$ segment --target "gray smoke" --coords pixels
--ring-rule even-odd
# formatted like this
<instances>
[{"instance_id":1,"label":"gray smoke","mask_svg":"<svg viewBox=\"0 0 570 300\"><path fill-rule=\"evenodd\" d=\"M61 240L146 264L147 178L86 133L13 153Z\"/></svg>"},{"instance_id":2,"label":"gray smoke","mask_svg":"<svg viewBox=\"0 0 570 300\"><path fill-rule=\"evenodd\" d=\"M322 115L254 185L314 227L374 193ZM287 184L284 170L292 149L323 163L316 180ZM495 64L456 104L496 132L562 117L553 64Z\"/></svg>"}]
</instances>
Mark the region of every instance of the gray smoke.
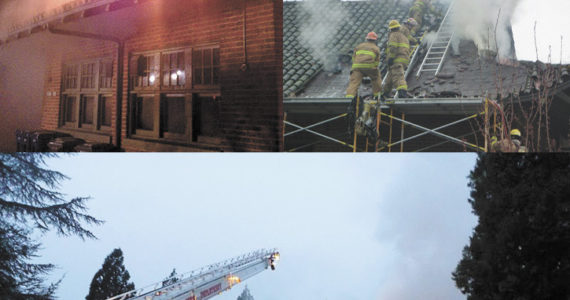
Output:
<instances>
[{"instance_id":1,"label":"gray smoke","mask_svg":"<svg viewBox=\"0 0 570 300\"><path fill-rule=\"evenodd\" d=\"M474 41L480 52L489 51L496 52L502 58L506 58L515 59L512 37L510 27L516 8L521 0L480 0L476 1L470 0L456 0L455 14L453 16L453 22L456 33L460 38Z\"/></svg>"},{"instance_id":2,"label":"gray smoke","mask_svg":"<svg viewBox=\"0 0 570 300\"><path fill-rule=\"evenodd\" d=\"M330 65L336 63L336 58L335 53L330 53L329 44L333 43L335 35L346 19L347 14L342 5L341 1L337 0L304 0L301 5L302 11L309 16L306 22L301 25L300 33L300 41L304 47L309 48L313 57L318 60L328 69Z\"/></svg>"},{"instance_id":3,"label":"gray smoke","mask_svg":"<svg viewBox=\"0 0 570 300\"><path fill-rule=\"evenodd\" d=\"M31 22L40 20L61 11L64 4L69 5L77 5L85 3L98 1L100 0L5 0L0 2L0 38L4 38L18 26L21 26Z\"/></svg>"}]
</instances>

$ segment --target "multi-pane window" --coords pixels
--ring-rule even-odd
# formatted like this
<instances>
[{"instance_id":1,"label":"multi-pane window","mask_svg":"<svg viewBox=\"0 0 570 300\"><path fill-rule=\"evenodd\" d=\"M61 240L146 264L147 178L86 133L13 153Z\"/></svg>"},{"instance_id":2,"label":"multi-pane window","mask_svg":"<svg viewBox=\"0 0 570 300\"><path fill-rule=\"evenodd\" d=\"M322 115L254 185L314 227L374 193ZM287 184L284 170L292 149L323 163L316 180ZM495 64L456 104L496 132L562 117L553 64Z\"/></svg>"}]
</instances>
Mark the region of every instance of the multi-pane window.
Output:
<instances>
[{"instance_id":1,"label":"multi-pane window","mask_svg":"<svg viewBox=\"0 0 570 300\"><path fill-rule=\"evenodd\" d=\"M95 96L87 95L83 95L81 100L80 119L81 124L89 125L93 125L94 117L93 115L94 111L95 100Z\"/></svg>"},{"instance_id":2,"label":"multi-pane window","mask_svg":"<svg viewBox=\"0 0 570 300\"><path fill-rule=\"evenodd\" d=\"M161 127L164 132L179 134L185 134L187 125L186 108L186 101L185 97L181 96L176 96L172 97L164 96L161 102L162 105L161 110L162 115L161 116Z\"/></svg>"},{"instance_id":3,"label":"multi-pane window","mask_svg":"<svg viewBox=\"0 0 570 300\"><path fill-rule=\"evenodd\" d=\"M162 54L161 58L162 64L162 74L163 86L170 87L177 87L185 85L186 72L185 67L185 53L182 51L178 52Z\"/></svg>"},{"instance_id":4,"label":"multi-pane window","mask_svg":"<svg viewBox=\"0 0 570 300\"><path fill-rule=\"evenodd\" d=\"M157 79L158 75L155 69L156 57L155 55L142 55L137 58L135 67L137 71L135 83L135 87L150 87L154 86Z\"/></svg>"},{"instance_id":5,"label":"multi-pane window","mask_svg":"<svg viewBox=\"0 0 570 300\"><path fill-rule=\"evenodd\" d=\"M62 96L60 120L61 126L72 128L79 128L89 130L108 130L111 125L111 105L110 101L112 92L113 70L113 65L110 59L103 60L95 60L64 64L62 74Z\"/></svg>"},{"instance_id":6,"label":"multi-pane window","mask_svg":"<svg viewBox=\"0 0 570 300\"><path fill-rule=\"evenodd\" d=\"M108 89L112 88L113 65L112 61L105 61L100 63L99 74L99 88L102 89Z\"/></svg>"},{"instance_id":7,"label":"multi-pane window","mask_svg":"<svg viewBox=\"0 0 570 300\"><path fill-rule=\"evenodd\" d=\"M106 96L102 96L100 97L99 108L99 113L100 111L99 120L99 124L103 126L111 126L111 106L110 97Z\"/></svg>"},{"instance_id":8,"label":"multi-pane window","mask_svg":"<svg viewBox=\"0 0 570 300\"><path fill-rule=\"evenodd\" d=\"M219 48L205 48L203 49L196 49L192 51L192 58L193 72L194 84L199 85L219 85L219 73L220 63L219 52Z\"/></svg>"},{"instance_id":9,"label":"multi-pane window","mask_svg":"<svg viewBox=\"0 0 570 300\"><path fill-rule=\"evenodd\" d=\"M219 103L212 100L219 96L220 88L220 53L218 45L205 47L166 50L132 55L130 59L129 73L130 77L129 128L129 134L136 137L173 140L186 142L199 141L200 136L213 137L217 136L219 125Z\"/></svg>"},{"instance_id":10,"label":"multi-pane window","mask_svg":"<svg viewBox=\"0 0 570 300\"><path fill-rule=\"evenodd\" d=\"M86 63L81 65L81 88L84 89L94 89L95 87L95 63Z\"/></svg>"},{"instance_id":11,"label":"multi-pane window","mask_svg":"<svg viewBox=\"0 0 570 300\"><path fill-rule=\"evenodd\" d=\"M71 95L65 95L63 98L63 123L68 124L72 124L76 122L77 102L77 100L75 96Z\"/></svg>"},{"instance_id":12,"label":"multi-pane window","mask_svg":"<svg viewBox=\"0 0 570 300\"><path fill-rule=\"evenodd\" d=\"M214 137L219 133L219 99L211 97L197 97L194 102L194 112L195 116L194 125L195 134L203 136Z\"/></svg>"},{"instance_id":13,"label":"multi-pane window","mask_svg":"<svg viewBox=\"0 0 570 300\"><path fill-rule=\"evenodd\" d=\"M78 70L79 66L76 64L74 65L68 65L64 66L63 77L63 84L64 90L69 90L76 89L77 87Z\"/></svg>"},{"instance_id":14,"label":"multi-pane window","mask_svg":"<svg viewBox=\"0 0 570 300\"><path fill-rule=\"evenodd\" d=\"M135 124L135 128L138 129L146 130L150 131L154 129L154 111L153 107L154 101L154 97L150 96L151 97L137 97L134 104Z\"/></svg>"}]
</instances>

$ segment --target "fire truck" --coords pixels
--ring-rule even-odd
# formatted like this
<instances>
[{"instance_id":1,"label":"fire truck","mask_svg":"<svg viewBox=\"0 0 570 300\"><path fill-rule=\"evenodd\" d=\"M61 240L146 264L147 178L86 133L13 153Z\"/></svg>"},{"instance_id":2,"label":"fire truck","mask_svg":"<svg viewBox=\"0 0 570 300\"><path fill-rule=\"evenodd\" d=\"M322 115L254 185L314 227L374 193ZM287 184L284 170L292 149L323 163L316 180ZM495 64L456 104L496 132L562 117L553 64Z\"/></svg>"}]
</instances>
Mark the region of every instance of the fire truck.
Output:
<instances>
[{"instance_id":1,"label":"fire truck","mask_svg":"<svg viewBox=\"0 0 570 300\"><path fill-rule=\"evenodd\" d=\"M106 300L122 300L126 299L135 300L206 300L220 294L224 291L231 289L235 285L268 269L275 270L277 263L280 259L280 253L275 249L261 249L217 263L209 265L193 271L183 274L176 278L167 282L162 281L109 298Z\"/></svg>"}]
</instances>

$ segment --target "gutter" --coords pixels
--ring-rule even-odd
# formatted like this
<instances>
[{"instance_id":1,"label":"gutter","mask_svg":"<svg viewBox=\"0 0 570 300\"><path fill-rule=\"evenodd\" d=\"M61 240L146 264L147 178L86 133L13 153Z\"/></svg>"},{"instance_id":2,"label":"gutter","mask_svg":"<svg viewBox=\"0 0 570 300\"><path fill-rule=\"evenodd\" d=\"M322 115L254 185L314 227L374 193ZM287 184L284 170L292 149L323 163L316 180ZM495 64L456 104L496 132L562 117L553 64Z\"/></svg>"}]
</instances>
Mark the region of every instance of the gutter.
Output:
<instances>
[{"instance_id":1,"label":"gutter","mask_svg":"<svg viewBox=\"0 0 570 300\"><path fill-rule=\"evenodd\" d=\"M113 42L117 44L117 88L116 95L117 93L116 106L116 124L115 128L116 144L117 148L121 148L122 114L123 83L125 42L125 41L119 38L112 36L83 32L60 29L54 28L48 25L47 28L50 33L55 34L84 38L100 40Z\"/></svg>"}]
</instances>

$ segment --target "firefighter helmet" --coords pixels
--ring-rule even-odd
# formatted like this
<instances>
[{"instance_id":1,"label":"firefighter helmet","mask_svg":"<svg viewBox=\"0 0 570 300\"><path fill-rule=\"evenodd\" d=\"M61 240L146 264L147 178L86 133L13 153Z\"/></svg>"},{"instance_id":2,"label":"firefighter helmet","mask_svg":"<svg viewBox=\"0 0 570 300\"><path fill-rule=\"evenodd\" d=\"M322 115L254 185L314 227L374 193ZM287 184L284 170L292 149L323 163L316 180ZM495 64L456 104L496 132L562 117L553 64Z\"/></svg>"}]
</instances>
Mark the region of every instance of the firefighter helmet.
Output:
<instances>
[{"instance_id":1,"label":"firefighter helmet","mask_svg":"<svg viewBox=\"0 0 570 300\"><path fill-rule=\"evenodd\" d=\"M378 35L376 33L372 31L373 32L369 32L366 37L367 40L372 40L376 41L378 39Z\"/></svg>"},{"instance_id":2,"label":"firefighter helmet","mask_svg":"<svg viewBox=\"0 0 570 300\"><path fill-rule=\"evenodd\" d=\"M522 135L520 131L521 130L516 129L512 129L514 130L511 130L510 134L511 136L515 136L520 138Z\"/></svg>"},{"instance_id":3,"label":"firefighter helmet","mask_svg":"<svg viewBox=\"0 0 570 300\"><path fill-rule=\"evenodd\" d=\"M406 24L407 24L413 27L417 26L418 25L417 21L413 18L409 18L403 23Z\"/></svg>"},{"instance_id":4,"label":"firefighter helmet","mask_svg":"<svg viewBox=\"0 0 570 300\"><path fill-rule=\"evenodd\" d=\"M401 28L399 27L401 27L400 23L396 20L391 20L393 21L390 21L389 25L389 29Z\"/></svg>"}]
</instances>

